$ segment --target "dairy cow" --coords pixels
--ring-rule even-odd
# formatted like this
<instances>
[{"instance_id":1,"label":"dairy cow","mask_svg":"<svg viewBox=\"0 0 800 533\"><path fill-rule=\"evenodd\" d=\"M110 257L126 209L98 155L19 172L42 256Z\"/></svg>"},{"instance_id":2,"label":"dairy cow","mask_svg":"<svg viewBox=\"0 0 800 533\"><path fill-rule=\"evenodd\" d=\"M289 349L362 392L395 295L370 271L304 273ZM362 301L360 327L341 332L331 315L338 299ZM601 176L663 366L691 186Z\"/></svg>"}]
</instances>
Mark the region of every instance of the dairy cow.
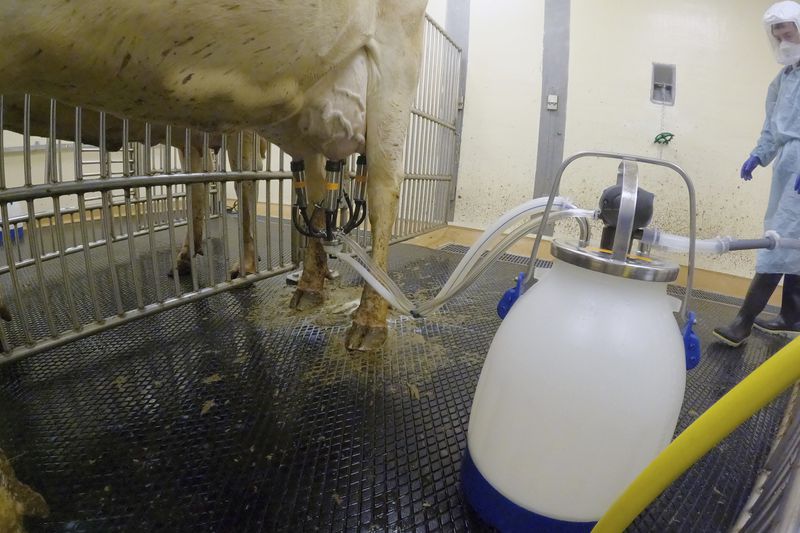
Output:
<instances>
[{"instance_id":1,"label":"dairy cow","mask_svg":"<svg viewBox=\"0 0 800 533\"><path fill-rule=\"evenodd\" d=\"M410 106L418 77L426 0L265 0L204 2L196 0L130 0L99 3L89 0L7 0L0 7L0 93L31 93L50 96L74 105L86 105L122 116L219 132L250 128L279 145L296 160L305 160L310 201L321 201L323 194L323 158L337 161L355 152L366 153L369 163L368 195L374 259L382 268L387 268L388 243L397 208L402 171L402 153ZM350 349L372 349L384 343L388 305L372 288L366 286L345 342ZM327 268L320 244L313 242L292 305L300 307L319 304Z\"/></svg>"}]
</instances>

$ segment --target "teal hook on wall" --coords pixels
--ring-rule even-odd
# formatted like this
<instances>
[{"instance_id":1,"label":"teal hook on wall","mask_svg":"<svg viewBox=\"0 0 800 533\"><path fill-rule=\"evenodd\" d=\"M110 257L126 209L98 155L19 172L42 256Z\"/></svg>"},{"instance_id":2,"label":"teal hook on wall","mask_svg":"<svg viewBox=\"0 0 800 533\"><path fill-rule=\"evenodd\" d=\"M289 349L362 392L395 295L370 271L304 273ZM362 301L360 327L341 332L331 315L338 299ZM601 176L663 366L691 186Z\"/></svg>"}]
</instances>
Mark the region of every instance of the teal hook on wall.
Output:
<instances>
[{"instance_id":1,"label":"teal hook on wall","mask_svg":"<svg viewBox=\"0 0 800 533\"><path fill-rule=\"evenodd\" d=\"M654 143L661 144L668 144L674 138L674 134L670 132L662 132L657 134L654 139Z\"/></svg>"}]
</instances>

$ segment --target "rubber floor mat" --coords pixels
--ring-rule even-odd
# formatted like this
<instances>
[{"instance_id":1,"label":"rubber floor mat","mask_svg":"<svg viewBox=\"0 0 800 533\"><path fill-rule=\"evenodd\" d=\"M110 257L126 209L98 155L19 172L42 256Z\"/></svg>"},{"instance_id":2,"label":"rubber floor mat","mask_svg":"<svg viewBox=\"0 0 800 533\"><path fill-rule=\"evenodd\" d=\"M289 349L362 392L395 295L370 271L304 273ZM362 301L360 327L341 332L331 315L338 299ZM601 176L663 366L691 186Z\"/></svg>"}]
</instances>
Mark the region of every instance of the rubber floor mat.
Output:
<instances>
[{"instance_id":1,"label":"rubber floor mat","mask_svg":"<svg viewBox=\"0 0 800 533\"><path fill-rule=\"evenodd\" d=\"M251 288L220 294L0 367L0 442L21 480L38 490L51 506L50 517L26 521L31 532L188 531L248 532L299 531L490 531L464 504L458 481L471 401L486 351L500 322L494 307L521 268L517 261L498 261L470 288L427 319L413 319L391 314L388 342L378 353L352 355L344 349L343 338L360 291L357 277L342 264L335 265L342 275L332 285L325 311L295 312L287 309L291 294L282 277L256 283ZM630 531L726 531L736 518L765 459L783 413L785 396L753 417L668 489L631 527ZM698 329L704 348L702 363L688 374L686 397L678 428L679 432L785 342L758 334L736 351L711 342L710 329L731 319L737 308L720 302L697 298ZM392 247L391 275L412 299L430 299L438 290L463 254L401 244Z\"/></svg>"}]
</instances>

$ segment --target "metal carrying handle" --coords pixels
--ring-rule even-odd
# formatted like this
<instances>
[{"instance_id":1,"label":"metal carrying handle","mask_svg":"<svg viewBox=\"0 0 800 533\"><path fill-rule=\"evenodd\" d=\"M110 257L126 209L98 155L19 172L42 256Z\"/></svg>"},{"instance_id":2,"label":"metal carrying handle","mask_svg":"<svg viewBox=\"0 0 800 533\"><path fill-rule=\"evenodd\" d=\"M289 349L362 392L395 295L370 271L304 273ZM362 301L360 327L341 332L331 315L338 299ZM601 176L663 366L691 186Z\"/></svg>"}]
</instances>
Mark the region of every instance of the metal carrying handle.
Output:
<instances>
[{"instance_id":1,"label":"metal carrying handle","mask_svg":"<svg viewBox=\"0 0 800 533\"><path fill-rule=\"evenodd\" d=\"M525 291L533 284L536 258L553 203L565 169L575 160L586 157L596 157L618 159L624 163L633 161L666 167L676 172L685 182L689 197L689 245L686 290L679 313L684 321L688 320L688 314L689 300L692 292L695 263L696 217L695 191L692 181L683 169L673 163L659 159L609 152L591 151L577 153L564 160L557 173L554 181L531 254L528 270L524 282ZM623 192L620 216L627 210L626 205L630 202L630 198L626 199L628 195L628 188L625 184L625 175L630 173L623 165ZM615 237L613 259L618 260L618 244L621 238L619 225ZM628 179L629 183L634 183L633 205L635 206L635 191L638 186L638 177L633 180ZM625 245L626 254L632 228L632 219ZM621 257L624 262L625 253Z\"/></svg>"},{"instance_id":2,"label":"metal carrying handle","mask_svg":"<svg viewBox=\"0 0 800 533\"><path fill-rule=\"evenodd\" d=\"M635 163L628 160L623 160L620 164L619 170L622 177L622 193L612 252L612 260L625 263L626 258L630 241L634 227L635 210L638 196L638 168Z\"/></svg>"}]
</instances>

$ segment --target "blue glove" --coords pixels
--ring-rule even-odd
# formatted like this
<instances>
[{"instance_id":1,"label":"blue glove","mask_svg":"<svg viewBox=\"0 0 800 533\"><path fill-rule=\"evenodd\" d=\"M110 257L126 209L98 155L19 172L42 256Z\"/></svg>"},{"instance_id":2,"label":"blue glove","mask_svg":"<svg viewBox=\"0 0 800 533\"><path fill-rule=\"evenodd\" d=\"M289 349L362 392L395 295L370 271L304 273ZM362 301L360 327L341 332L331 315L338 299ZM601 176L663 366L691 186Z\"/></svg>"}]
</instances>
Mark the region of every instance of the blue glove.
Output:
<instances>
[{"instance_id":1,"label":"blue glove","mask_svg":"<svg viewBox=\"0 0 800 533\"><path fill-rule=\"evenodd\" d=\"M800 174L797 175L794 187L795 191L799 193L800 195Z\"/></svg>"},{"instance_id":2,"label":"blue glove","mask_svg":"<svg viewBox=\"0 0 800 533\"><path fill-rule=\"evenodd\" d=\"M743 180L748 181L752 179L752 171L758 166L762 164L758 156L750 156L744 163L741 168L740 175Z\"/></svg>"}]
</instances>

